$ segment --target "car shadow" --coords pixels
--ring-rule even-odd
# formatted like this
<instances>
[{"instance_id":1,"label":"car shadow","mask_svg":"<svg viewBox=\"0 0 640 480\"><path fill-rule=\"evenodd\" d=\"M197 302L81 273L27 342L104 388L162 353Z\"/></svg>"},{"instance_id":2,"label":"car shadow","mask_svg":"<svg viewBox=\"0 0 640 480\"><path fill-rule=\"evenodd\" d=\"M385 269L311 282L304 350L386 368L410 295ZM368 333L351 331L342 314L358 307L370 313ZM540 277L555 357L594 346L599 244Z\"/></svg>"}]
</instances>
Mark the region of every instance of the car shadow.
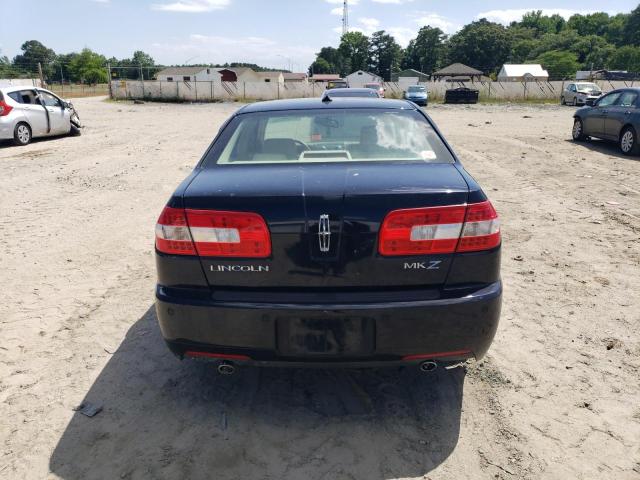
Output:
<instances>
[{"instance_id":1,"label":"car shadow","mask_svg":"<svg viewBox=\"0 0 640 480\"><path fill-rule=\"evenodd\" d=\"M61 437L50 459L50 470L61 478L69 480L119 478L230 478L390 478L422 476L437 467L452 453L458 441L465 369L460 368L421 374L415 369L374 369L354 370L245 368L231 376L220 376L213 364L191 360L181 362L170 353L160 335L154 307L150 308L129 330L124 340L86 394L84 402L103 406L103 410L91 419L76 411Z\"/></svg>"},{"instance_id":2,"label":"car shadow","mask_svg":"<svg viewBox=\"0 0 640 480\"><path fill-rule=\"evenodd\" d=\"M640 157L636 155L624 155L619 149L616 142L591 138L589 140L577 142L571 139L566 139L567 142L583 147L596 152L608 155L627 160L639 160Z\"/></svg>"}]
</instances>

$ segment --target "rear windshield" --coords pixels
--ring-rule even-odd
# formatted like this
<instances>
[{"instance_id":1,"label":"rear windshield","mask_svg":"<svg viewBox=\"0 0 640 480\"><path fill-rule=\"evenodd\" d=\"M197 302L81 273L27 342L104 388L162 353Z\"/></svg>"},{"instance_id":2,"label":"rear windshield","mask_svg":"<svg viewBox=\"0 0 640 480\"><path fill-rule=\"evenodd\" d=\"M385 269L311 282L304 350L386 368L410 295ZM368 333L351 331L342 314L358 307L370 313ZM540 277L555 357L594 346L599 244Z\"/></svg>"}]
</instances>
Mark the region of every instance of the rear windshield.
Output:
<instances>
[{"instance_id":1,"label":"rear windshield","mask_svg":"<svg viewBox=\"0 0 640 480\"><path fill-rule=\"evenodd\" d=\"M420 113L411 110L341 109L324 109L278 112L259 112L239 115L231 121L208 154L204 166L219 165L273 163L380 161L411 161L433 163L453 163L454 159L432 127Z\"/></svg>"},{"instance_id":2,"label":"rear windshield","mask_svg":"<svg viewBox=\"0 0 640 480\"><path fill-rule=\"evenodd\" d=\"M409 92L423 92L425 91L425 87L423 86L409 86L408 89Z\"/></svg>"}]
</instances>

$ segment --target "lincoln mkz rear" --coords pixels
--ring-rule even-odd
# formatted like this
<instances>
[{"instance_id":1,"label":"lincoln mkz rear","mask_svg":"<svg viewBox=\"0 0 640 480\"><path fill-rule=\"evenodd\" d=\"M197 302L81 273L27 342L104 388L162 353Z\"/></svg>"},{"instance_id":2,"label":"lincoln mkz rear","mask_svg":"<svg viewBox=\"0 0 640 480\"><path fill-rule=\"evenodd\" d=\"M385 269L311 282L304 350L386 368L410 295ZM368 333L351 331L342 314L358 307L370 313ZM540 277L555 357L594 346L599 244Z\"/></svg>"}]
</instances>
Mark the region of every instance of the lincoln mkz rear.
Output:
<instances>
[{"instance_id":1,"label":"lincoln mkz rear","mask_svg":"<svg viewBox=\"0 0 640 480\"><path fill-rule=\"evenodd\" d=\"M476 181L467 173L429 117L408 101L359 98L262 102L240 108L223 127L193 172L178 187L160 216L156 227L157 311L161 331L171 350L178 356L221 360L228 373L234 364L311 366L316 365L372 366L418 364L425 370L484 356L497 329L501 305L500 256L501 239L498 215Z\"/></svg>"}]
</instances>

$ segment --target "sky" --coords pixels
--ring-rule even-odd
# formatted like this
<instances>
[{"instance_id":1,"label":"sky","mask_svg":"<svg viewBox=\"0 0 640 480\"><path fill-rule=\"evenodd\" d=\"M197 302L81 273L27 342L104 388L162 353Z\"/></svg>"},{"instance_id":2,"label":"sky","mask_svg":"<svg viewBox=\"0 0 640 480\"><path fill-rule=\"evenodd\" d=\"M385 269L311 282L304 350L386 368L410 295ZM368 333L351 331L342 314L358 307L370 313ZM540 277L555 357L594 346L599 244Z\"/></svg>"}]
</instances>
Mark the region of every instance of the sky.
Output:
<instances>
[{"instance_id":1,"label":"sky","mask_svg":"<svg viewBox=\"0 0 640 480\"><path fill-rule=\"evenodd\" d=\"M4 19L0 24L0 54L11 58L20 52L20 46L25 40L37 39L58 53L67 53L87 47L108 57L127 58L136 50L142 50L152 55L158 64L222 63L235 61L253 63L269 67L305 71L322 46L338 46L342 19L342 0L0 0ZM589 13L603 10L611 14L630 11L638 5L638 0L582 0L578 1L554 0L481 0L436 1L432 0L349 0L349 28L369 34L384 28L404 47L423 25L437 27L452 35L465 24L482 17L505 24L518 19L529 10L542 10L549 14L558 13L567 18L574 13ZM6 13L16 10L20 13L12 21Z\"/></svg>"}]
</instances>

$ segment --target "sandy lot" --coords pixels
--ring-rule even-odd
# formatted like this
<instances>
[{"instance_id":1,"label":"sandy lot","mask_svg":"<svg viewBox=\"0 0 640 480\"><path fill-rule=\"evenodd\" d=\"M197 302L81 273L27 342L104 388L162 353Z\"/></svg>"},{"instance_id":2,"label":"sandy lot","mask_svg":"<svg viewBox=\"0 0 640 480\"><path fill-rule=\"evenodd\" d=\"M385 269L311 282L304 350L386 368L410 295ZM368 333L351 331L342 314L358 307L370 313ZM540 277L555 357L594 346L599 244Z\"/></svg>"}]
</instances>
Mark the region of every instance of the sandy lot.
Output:
<instances>
[{"instance_id":1,"label":"sandy lot","mask_svg":"<svg viewBox=\"0 0 640 480\"><path fill-rule=\"evenodd\" d=\"M572 108L555 106L432 106L429 111L474 176L478 178L502 216L504 301L501 326L487 358L466 368L424 376L412 371L247 370L230 378L218 376L209 365L175 360L161 341L153 308L153 228L158 214L174 187L188 174L222 122L238 105L113 104L91 97L74 101L87 127L82 136L38 141L25 148L0 145L0 270L2 289L0 328L0 477L5 479L56 478L75 480L94 478L336 479L461 478L640 479L640 239L640 158L623 158L613 146L599 142L576 144L569 141ZM91 419L73 411L83 400L104 405L103 411Z\"/></svg>"}]
</instances>

